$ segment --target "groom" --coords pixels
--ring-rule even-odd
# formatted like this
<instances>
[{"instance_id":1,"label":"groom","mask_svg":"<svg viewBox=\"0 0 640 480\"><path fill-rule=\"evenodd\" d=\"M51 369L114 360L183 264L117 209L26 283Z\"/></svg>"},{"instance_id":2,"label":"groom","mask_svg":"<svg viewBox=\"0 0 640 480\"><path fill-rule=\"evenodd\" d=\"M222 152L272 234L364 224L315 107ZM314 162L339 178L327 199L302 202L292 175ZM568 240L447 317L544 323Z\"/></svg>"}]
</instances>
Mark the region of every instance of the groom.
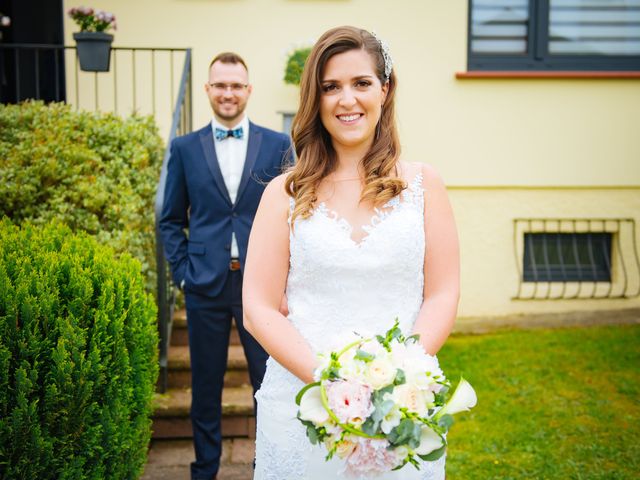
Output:
<instances>
[{"instance_id":1,"label":"groom","mask_svg":"<svg viewBox=\"0 0 640 480\"><path fill-rule=\"evenodd\" d=\"M171 147L160 227L166 255L175 282L185 292L192 377L192 394L191 415L196 459L191 466L191 479L212 480L219 469L221 450L221 399L232 317L235 321L248 363L250 378L254 392L258 390L264 376L267 354L257 342L243 327L242 306L242 271L246 255L249 233L265 184L281 173L290 160L290 142L289 136L252 124L244 113L252 88L248 80L248 70L243 59L235 53L220 53L210 64L208 81L204 87L213 111L213 120L200 130L174 140Z\"/></svg>"}]
</instances>

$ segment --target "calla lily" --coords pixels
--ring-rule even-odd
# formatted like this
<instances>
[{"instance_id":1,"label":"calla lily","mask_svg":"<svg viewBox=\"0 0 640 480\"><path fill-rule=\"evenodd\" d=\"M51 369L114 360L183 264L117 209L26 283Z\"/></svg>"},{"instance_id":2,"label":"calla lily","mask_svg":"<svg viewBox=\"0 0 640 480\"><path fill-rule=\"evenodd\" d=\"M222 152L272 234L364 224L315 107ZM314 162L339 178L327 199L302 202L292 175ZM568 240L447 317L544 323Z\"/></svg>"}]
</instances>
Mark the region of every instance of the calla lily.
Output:
<instances>
[{"instance_id":1,"label":"calla lily","mask_svg":"<svg viewBox=\"0 0 640 480\"><path fill-rule=\"evenodd\" d=\"M421 430L421 437L419 446L413 451L419 455L426 455L437 449L441 448L443 445L443 441L441 437L429 427L423 426Z\"/></svg>"},{"instance_id":2,"label":"calla lily","mask_svg":"<svg viewBox=\"0 0 640 480\"><path fill-rule=\"evenodd\" d=\"M315 386L308 389L300 399L299 414L300 419L313 422L316 425L322 425L329 420L329 415L322 402L320 386Z\"/></svg>"},{"instance_id":3,"label":"calla lily","mask_svg":"<svg viewBox=\"0 0 640 480\"><path fill-rule=\"evenodd\" d=\"M437 413L434 418L436 420L446 414L453 415L460 412L469 410L477 404L477 396L472 386L462 377L452 396L449 400Z\"/></svg>"}]
</instances>

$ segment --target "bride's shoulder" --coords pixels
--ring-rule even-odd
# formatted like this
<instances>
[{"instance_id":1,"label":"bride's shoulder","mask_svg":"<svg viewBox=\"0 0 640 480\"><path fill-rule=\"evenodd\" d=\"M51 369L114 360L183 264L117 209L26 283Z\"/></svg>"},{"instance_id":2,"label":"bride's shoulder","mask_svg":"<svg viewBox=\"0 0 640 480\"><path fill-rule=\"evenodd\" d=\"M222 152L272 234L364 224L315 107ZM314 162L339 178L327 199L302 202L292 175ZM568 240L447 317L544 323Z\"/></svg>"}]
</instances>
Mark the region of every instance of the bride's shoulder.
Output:
<instances>
[{"instance_id":1,"label":"bride's shoulder","mask_svg":"<svg viewBox=\"0 0 640 480\"><path fill-rule=\"evenodd\" d=\"M291 172L286 172L272 179L266 186L263 196L263 202L275 207L282 206L286 207L288 210L290 197L286 189L286 181Z\"/></svg>"},{"instance_id":2,"label":"bride's shoulder","mask_svg":"<svg viewBox=\"0 0 640 480\"><path fill-rule=\"evenodd\" d=\"M403 179L409 183L411 182L419 176L422 178L422 185L425 189L434 186L439 186L443 184L442 178L435 168L427 163L419 162L411 162L401 161L399 164Z\"/></svg>"}]
</instances>

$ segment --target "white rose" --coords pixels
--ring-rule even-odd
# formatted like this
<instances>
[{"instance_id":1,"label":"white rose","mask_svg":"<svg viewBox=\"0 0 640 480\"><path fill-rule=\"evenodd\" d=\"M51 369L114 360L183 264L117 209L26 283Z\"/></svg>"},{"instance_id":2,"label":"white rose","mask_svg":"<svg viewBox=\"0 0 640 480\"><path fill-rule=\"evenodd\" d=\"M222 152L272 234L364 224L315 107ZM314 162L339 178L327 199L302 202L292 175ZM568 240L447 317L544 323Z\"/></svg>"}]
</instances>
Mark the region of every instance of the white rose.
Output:
<instances>
[{"instance_id":1,"label":"white rose","mask_svg":"<svg viewBox=\"0 0 640 480\"><path fill-rule=\"evenodd\" d=\"M428 411L427 402L422 391L413 385L409 384L403 384L395 387L393 391L393 400L401 407L407 408L409 411L414 412L423 417L427 415Z\"/></svg>"},{"instance_id":2,"label":"white rose","mask_svg":"<svg viewBox=\"0 0 640 480\"><path fill-rule=\"evenodd\" d=\"M422 455L426 455L439 448L443 446L444 443L441 437L429 427L423 426L421 434L420 443L418 447L414 450L416 454Z\"/></svg>"},{"instance_id":3,"label":"white rose","mask_svg":"<svg viewBox=\"0 0 640 480\"><path fill-rule=\"evenodd\" d=\"M314 386L307 390L303 395L300 402L299 411L299 415L302 420L311 421L315 426L320 426L329 421L329 415L322 403L320 388L319 386Z\"/></svg>"},{"instance_id":4,"label":"white rose","mask_svg":"<svg viewBox=\"0 0 640 480\"><path fill-rule=\"evenodd\" d=\"M388 359L383 357L378 357L368 363L368 367L365 378L367 383L375 390L382 388L390 384L394 381L397 372L396 369Z\"/></svg>"},{"instance_id":5,"label":"white rose","mask_svg":"<svg viewBox=\"0 0 640 480\"><path fill-rule=\"evenodd\" d=\"M347 436L337 444L336 453L339 458L343 459L352 453L355 448L357 444L351 440L349 436Z\"/></svg>"}]
</instances>

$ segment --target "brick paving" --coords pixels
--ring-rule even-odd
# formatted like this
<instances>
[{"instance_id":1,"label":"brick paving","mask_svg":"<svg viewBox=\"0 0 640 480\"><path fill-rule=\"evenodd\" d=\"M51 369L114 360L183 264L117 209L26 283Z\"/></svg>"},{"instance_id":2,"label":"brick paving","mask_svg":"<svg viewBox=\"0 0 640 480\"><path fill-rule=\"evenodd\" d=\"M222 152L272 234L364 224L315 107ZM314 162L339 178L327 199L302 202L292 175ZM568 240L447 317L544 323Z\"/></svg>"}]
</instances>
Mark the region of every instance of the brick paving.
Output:
<instances>
[{"instance_id":1,"label":"brick paving","mask_svg":"<svg viewBox=\"0 0 640 480\"><path fill-rule=\"evenodd\" d=\"M149 452L148 462L141 480L190 480L190 464L194 458L193 448L191 439L185 440L159 440L153 441ZM254 455L254 439L236 439L223 441L222 465L218 475L218 480L251 480L253 476L252 464Z\"/></svg>"}]
</instances>

